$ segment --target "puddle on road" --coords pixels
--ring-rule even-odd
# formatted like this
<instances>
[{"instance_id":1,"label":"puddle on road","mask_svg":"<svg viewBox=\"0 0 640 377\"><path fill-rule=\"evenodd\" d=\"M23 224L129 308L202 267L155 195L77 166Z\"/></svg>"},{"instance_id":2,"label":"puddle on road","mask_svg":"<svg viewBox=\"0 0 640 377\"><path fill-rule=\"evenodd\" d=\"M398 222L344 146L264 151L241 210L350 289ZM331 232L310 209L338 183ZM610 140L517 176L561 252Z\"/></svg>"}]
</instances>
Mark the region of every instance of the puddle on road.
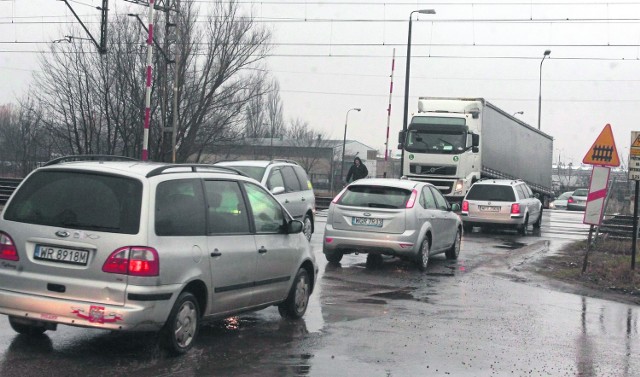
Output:
<instances>
[{"instance_id":1,"label":"puddle on road","mask_svg":"<svg viewBox=\"0 0 640 377\"><path fill-rule=\"evenodd\" d=\"M521 248L527 246L527 244L525 243L519 242L512 240L503 240L504 243L501 245L497 245L496 248L506 249L513 250Z\"/></svg>"}]
</instances>

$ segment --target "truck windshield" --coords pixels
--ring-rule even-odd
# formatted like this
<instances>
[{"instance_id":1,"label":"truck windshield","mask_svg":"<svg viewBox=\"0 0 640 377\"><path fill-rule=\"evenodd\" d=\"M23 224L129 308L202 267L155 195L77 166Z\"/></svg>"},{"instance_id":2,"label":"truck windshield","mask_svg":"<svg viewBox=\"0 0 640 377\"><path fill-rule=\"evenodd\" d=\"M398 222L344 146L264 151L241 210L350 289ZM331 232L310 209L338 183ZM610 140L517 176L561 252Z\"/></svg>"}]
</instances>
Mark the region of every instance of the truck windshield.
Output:
<instances>
[{"instance_id":1,"label":"truck windshield","mask_svg":"<svg viewBox=\"0 0 640 377\"><path fill-rule=\"evenodd\" d=\"M463 118L425 117L416 116L412 120L407 133L405 148L408 152L421 153L446 154L460 154L466 150L467 138L467 127Z\"/></svg>"}]
</instances>

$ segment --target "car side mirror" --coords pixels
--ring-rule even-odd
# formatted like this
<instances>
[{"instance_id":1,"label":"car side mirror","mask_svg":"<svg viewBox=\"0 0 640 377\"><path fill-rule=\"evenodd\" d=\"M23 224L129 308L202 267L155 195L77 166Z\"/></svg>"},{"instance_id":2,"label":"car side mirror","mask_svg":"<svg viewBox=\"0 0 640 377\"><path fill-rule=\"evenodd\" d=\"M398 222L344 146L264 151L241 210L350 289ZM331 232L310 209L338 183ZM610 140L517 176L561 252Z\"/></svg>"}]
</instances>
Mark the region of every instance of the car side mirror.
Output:
<instances>
[{"instance_id":1,"label":"car side mirror","mask_svg":"<svg viewBox=\"0 0 640 377\"><path fill-rule=\"evenodd\" d=\"M302 222L298 220L292 220L287 223L287 232L288 234L292 234L301 233L302 231L304 226Z\"/></svg>"},{"instance_id":2,"label":"car side mirror","mask_svg":"<svg viewBox=\"0 0 640 377\"><path fill-rule=\"evenodd\" d=\"M459 204L458 203L454 203L452 204L451 205L451 211L456 212L460 211L460 207L461 208Z\"/></svg>"},{"instance_id":3,"label":"car side mirror","mask_svg":"<svg viewBox=\"0 0 640 377\"><path fill-rule=\"evenodd\" d=\"M276 186L271 189L271 192L273 195L277 195L285 192L285 188L281 186Z\"/></svg>"},{"instance_id":4,"label":"car side mirror","mask_svg":"<svg viewBox=\"0 0 640 377\"><path fill-rule=\"evenodd\" d=\"M472 152L474 153L478 153L479 151L479 147L480 135L476 134L472 134Z\"/></svg>"}]
</instances>

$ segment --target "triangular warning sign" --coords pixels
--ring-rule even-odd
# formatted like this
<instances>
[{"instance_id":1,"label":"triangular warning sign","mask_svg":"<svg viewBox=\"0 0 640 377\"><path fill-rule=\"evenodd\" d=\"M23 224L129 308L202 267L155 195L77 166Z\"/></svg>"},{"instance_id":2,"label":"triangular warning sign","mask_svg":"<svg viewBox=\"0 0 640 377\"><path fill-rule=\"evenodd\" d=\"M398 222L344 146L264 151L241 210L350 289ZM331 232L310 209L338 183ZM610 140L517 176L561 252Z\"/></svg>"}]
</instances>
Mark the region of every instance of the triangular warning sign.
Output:
<instances>
[{"instance_id":1,"label":"triangular warning sign","mask_svg":"<svg viewBox=\"0 0 640 377\"><path fill-rule=\"evenodd\" d=\"M603 166L619 166L620 162L613 135L610 124L607 124L600 134L583 159L582 163L587 164Z\"/></svg>"},{"instance_id":2,"label":"triangular warning sign","mask_svg":"<svg viewBox=\"0 0 640 377\"><path fill-rule=\"evenodd\" d=\"M640 147L640 134L638 134L638 135L634 141L633 142L631 146L632 148L636 147Z\"/></svg>"}]
</instances>

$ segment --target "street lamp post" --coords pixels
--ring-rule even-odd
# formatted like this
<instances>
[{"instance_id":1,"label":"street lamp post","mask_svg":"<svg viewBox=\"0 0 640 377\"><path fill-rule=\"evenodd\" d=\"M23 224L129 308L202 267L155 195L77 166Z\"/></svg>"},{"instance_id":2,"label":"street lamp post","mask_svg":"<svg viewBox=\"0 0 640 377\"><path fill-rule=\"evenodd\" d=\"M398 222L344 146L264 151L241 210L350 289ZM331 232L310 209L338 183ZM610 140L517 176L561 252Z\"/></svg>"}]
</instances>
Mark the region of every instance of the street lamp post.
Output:
<instances>
[{"instance_id":1,"label":"street lamp post","mask_svg":"<svg viewBox=\"0 0 640 377\"><path fill-rule=\"evenodd\" d=\"M408 31L408 38L407 47L406 62L405 83L404 104L403 127L402 129L403 133L403 139L406 138L406 134L408 122L408 108L409 92L410 72L411 50L412 26L412 16L414 13L427 14L434 14L436 13L434 9L423 9L421 10L415 10L410 13ZM401 176L404 162L404 144L401 152L400 166ZM405 140L401 140L401 141L403 145Z\"/></svg>"},{"instance_id":2,"label":"street lamp post","mask_svg":"<svg viewBox=\"0 0 640 377\"><path fill-rule=\"evenodd\" d=\"M344 133L342 149L342 156L341 163L340 178L342 181L343 177L345 151L346 141L347 129L349 112L353 110L357 111L361 111L361 108L352 108L347 111L346 116L345 122Z\"/></svg>"},{"instance_id":3,"label":"street lamp post","mask_svg":"<svg viewBox=\"0 0 640 377\"><path fill-rule=\"evenodd\" d=\"M542 65L546 57L550 55L551 51L552 50L545 50L543 57L540 63L540 67L539 72L540 76L539 81L539 93L538 114L538 128L540 131L541 127L541 91L542 71Z\"/></svg>"}]
</instances>

